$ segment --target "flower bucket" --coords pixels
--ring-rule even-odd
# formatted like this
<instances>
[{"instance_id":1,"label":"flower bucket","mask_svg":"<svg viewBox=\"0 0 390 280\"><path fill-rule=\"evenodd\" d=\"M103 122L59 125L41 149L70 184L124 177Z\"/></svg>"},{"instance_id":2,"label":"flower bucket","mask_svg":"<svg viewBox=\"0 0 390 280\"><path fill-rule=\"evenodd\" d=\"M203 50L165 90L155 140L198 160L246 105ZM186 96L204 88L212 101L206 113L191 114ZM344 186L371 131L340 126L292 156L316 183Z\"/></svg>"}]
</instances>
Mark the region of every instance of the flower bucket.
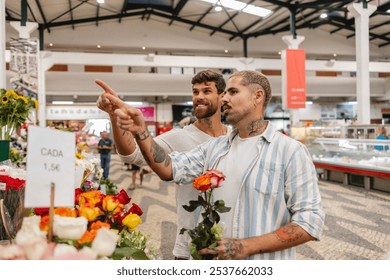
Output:
<instances>
[{"instance_id":1,"label":"flower bucket","mask_svg":"<svg viewBox=\"0 0 390 280\"><path fill-rule=\"evenodd\" d=\"M4 161L9 159L10 143L10 140L0 140L0 162Z\"/></svg>"}]
</instances>

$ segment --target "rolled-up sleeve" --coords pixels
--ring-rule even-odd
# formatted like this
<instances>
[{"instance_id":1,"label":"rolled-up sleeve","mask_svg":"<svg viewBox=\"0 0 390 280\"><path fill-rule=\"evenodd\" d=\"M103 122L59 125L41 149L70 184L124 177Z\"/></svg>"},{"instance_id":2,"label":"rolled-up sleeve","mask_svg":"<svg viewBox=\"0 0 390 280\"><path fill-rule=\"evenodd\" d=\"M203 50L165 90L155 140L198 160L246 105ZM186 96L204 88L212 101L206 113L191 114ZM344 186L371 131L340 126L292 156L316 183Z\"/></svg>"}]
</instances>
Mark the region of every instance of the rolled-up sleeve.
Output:
<instances>
[{"instance_id":1,"label":"rolled-up sleeve","mask_svg":"<svg viewBox=\"0 0 390 280\"><path fill-rule=\"evenodd\" d=\"M287 198L287 207L292 215L291 221L300 226L314 238L319 241L324 227L325 215L323 209L321 197L318 185L318 181L315 168L308 151L304 146L300 146L296 151L293 156L286 171L285 193Z\"/></svg>"}]
</instances>

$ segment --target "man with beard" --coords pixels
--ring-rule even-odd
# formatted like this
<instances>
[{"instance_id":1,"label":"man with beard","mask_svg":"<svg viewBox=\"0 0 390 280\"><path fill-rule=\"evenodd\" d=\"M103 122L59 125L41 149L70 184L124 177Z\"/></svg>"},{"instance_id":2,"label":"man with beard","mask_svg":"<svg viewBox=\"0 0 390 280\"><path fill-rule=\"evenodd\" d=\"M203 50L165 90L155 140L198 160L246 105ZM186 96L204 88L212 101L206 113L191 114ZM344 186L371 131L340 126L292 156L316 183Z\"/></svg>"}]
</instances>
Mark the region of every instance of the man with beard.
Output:
<instances>
[{"instance_id":1,"label":"man with beard","mask_svg":"<svg viewBox=\"0 0 390 280\"><path fill-rule=\"evenodd\" d=\"M209 70L198 72L192 79L192 93L193 109L196 120L193 124L186 126L182 129L172 130L156 137L154 139L164 151L166 154L176 151L188 151L200 144L216 137L226 134L228 129L221 121L221 101L226 84L222 75L216 72ZM100 109L108 113L110 117L111 121L114 140L119 154L121 158L125 163L134 164L141 166L147 164L144 159L131 133L117 126L117 118L113 111L118 107L112 105L110 101L112 96L117 97L116 93L104 82L97 80L96 83L103 88L105 92L98 97L97 105ZM194 227L196 223L194 213L187 212L182 206L188 203L188 201L197 199L198 193L194 188L189 186L193 182L188 182L187 185L176 186L176 205L178 222L176 239L173 254L176 259L188 259L190 255L188 245L190 237L186 234L180 234L181 228L190 228Z\"/></svg>"},{"instance_id":2,"label":"man with beard","mask_svg":"<svg viewBox=\"0 0 390 280\"><path fill-rule=\"evenodd\" d=\"M270 122L263 120L266 108L272 96L270 84L266 76L256 71L241 71L230 76L222 101L222 106L226 119L235 129L227 135L208 141L187 152L174 152L168 155L153 139L147 131L143 117L135 108L129 107L120 100L110 96L110 101L118 107L115 112L119 126L130 131L135 137L146 160L162 180L173 180L178 184L191 182L206 170L215 168L227 176L222 188L216 188L213 193L215 201L224 200L226 206L232 206L232 210L221 216L221 222L224 222L225 235L215 248L199 250L198 254L214 254L216 259L294 259L296 246L312 240L319 240L324 226L324 217L315 168L306 147L301 143L280 133Z\"/></svg>"}]
</instances>

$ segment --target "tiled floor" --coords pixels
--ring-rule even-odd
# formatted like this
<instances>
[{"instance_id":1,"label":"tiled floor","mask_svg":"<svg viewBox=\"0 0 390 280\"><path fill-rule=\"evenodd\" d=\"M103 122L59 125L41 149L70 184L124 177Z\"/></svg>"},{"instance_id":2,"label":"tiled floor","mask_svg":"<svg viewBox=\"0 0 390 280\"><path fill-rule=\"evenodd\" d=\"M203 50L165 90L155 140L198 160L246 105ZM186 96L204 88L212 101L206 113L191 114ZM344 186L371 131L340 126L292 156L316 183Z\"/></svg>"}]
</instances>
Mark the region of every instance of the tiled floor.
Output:
<instances>
[{"instance_id":1,"label":"tiled floor","mask_svg":"<svg viewBox=\"0 0 390 280\"><path fill-rule=\"evenodd\" d=\"M317 242L313 241L297 247L297 259L318 259L335 260L342 259L352 260L383 259L390 258L390 193L372 191L368 192L362 188L337 184L329 182L320 181L320 186L326 217L325 227L321 241ZM150 236L151 241L160 251L163 259L173 259L172 250L176 233L176 215L174 190L175 186L161 181L155 174L149 174L144 177L143 186L128 192L134 202L139 204L144 212L142 218L144 223L138 228ZM113 155L110 173L110 179L120 187L125 188L130 187L131 177L131 172L127 171L116 155ZM136 182L139 183L139 177Z\"/></svg>"}]
</instances>

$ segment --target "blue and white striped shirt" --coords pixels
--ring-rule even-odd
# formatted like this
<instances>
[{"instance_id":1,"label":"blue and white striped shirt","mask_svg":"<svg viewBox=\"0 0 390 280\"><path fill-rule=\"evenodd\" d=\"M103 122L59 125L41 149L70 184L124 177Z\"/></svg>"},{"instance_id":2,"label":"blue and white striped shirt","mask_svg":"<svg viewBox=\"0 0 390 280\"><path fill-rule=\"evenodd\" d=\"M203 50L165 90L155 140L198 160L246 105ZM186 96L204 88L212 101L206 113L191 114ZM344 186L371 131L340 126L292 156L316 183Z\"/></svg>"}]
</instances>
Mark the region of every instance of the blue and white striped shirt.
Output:
<instances>
[{"instance_id":1,"label":"blue and white striped shirt","mask_svg":"<svg viewBox=\"0 0 390 280\"><path fill-rule=\"evenodd\" d=\"M251 163L245 174L224 174L228 176L236 176L243 178L234 209L231 236L224 236L235 238L246 238L258 236L272 232L285 225L292 222L300 226L313 237L318 240L321 235L324 224L324 214L317 181L316 171L308 151L303 144L277 131L270 122L257 142L257 154L253 154L253 158L246 159ZM174 182L181 184L189 183L209 169L217 169L224 172L222 169L218 169L219 163L223 161L230 149L232 141L239 131L235 130L228 135L213 139L200 145L188 152L171 152L173 177ZM248 259L295 259L295 247L275 252L258 254L249 257ZM220 220L223 222L223 215Z\"/></svg>"}]
</instances>

